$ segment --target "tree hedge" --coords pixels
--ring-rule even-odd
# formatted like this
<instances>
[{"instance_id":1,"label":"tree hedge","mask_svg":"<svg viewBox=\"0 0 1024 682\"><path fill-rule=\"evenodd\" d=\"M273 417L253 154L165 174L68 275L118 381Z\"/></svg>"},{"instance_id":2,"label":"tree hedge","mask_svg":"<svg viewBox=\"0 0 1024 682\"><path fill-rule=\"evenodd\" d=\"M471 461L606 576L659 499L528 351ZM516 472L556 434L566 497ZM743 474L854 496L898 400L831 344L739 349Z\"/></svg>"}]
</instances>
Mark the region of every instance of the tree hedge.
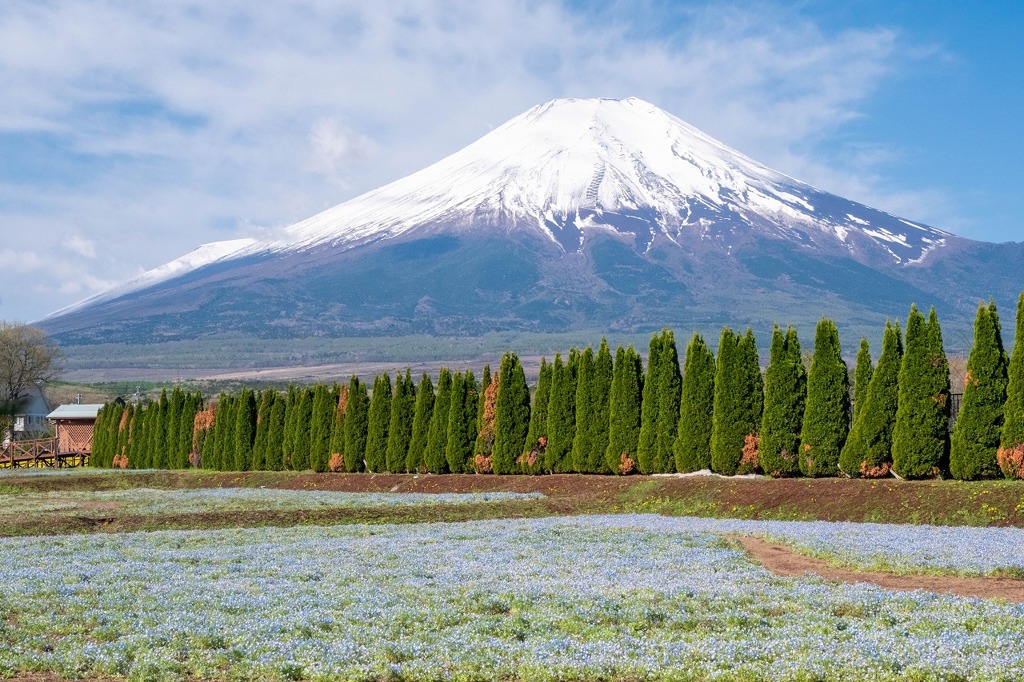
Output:
<instances>
[{"instance_id":1,"label":"tree hedge","mask_svg":"<svg viewBox=\"0 0 1024 682\"><path fill-rule=\"evenodd\" d=\"M799 458L799 449L807 389L807 376L802 361L801 351L796 330L791 326L784 332L776 325L773 330L769 362L765 377L765 399L760 433L759 456L760 469L774 478L800 475Z\"/></svg>"},{"instance_id":2,"label":"tree hedge","mask_svg":"<svg viewBox=\"0 0 1024 682\"><path fill-rule=\"evenodd\" d=\"M529 426L522 454L517 458L516 462L521 472L527 474L534 474L541 473L545 468L545 453L548 442L548 419L553 369L552 365L546 362L546 358L542 357L539 372L537 388L534 393L530 414Z\"/></svg>"},{"instance_id":3,"label":"tree hedge","mask_svg":"<svg viewBox=\"0 0 1024 682\"><path fill-rule=\"evenodd\" d=\"M730 329L724 327L720 340L714 385L714 400L711 448L712 454L712 471L727 475L747 472L756 467L760 424L763 407L763 387L753 332L748 329L746 335L740 337Z\"/></svg>"},{"instance_id":4,"label":"tree hedge","mask_svg":"<svg viewBox=\"0 0 1024 682\"><path fill-rule=\"evenodd\" d=\"M636 460L641 424L641 405L643 386L643 369L640 357L630 344L625 350L620 346L616 351L610 397L609 418L609 440L605 455L608 467L616 474L628 474L636 472Z\"/></svg>"},{"instance_id":5,"label":"tree hedge","mask_svg":"<svg viewBox=\"0 0 1024 682\"><path fill-rule=\"evenodd\" d=\"M838 330L833 320L822 318L816 328L813 358L807 381L807 397L802 428L799 460L801 472L806 476L816 477L838 475L840 453L848 435L850 402L848 368L842 358Z\"/></svg>"},{"instance_id":6,"label":"tree hedge","mask_svg":"<svg viewBox=\"0 0 1024 682\"><path fill-rule=\"evenodd\" d=\"M421 377L420 383L417 389L409 448L407 453L406 470L410 472L425 472L424 458L426 450L433 411L435 398L433 384L428 374L424 372Z\"/></svg>"},{"instance_id":7,"label":"tree hedge","mask_svg":"<svg viewBox=\"0 0 1024 682\"><path fill-rule=\"evenodd\" d=\"M428 472L437 474L447 473L448 467L446 457L449 415L452 402L452 375L448 368L442 367L439 373L437 394L434 403L428 435L426 448L423 455L423 466Z\"/></svg>"},{"instance_id":8,"label":"tree hedge","mask_svg":"<svg viewBox=\"0 0 1024 682\"><path fill-rule=\"evenodd\" d=\"M547 431L548 441L544 456L544 465L546 470L557 473L565 473L571 469L571 450L575 433L575 404L576 382L574 374L575 368L569 364L563 364L560 353L556 353L552 371L550 395L548 406L548 414Z\"/></svg>"},{"instance_id":9,"label":"tree hedge","mask_svg":"<svg viewBox=\"0 0 1024 682\"><path fill-rule=\"evenodd\" d=\"M1024 292L1018 298L1016 317L1016 326L1014 346L1008 367L1007 400L1004 407L1004 421L1000 438L1000 448L997 454L997 460L1004 476L1013 479L1024 479Z\"/></svg>"},{"instance_id":10,"label":"tree hedge","mask_svg":"<svg viewBox=\"0 0 1024 682\"><path fill-rule=\"evenodd\" d=\"M1000 323L994 300L987 305L980 302L974 326L974 343L968 359L961 405L951 440L949 469L953 477L962 480L998 477L1001 473L997 458L1007 396L1007 357L1002 343Z\"/></svg>"},{"instance_id":11,"label":"tree hedge","mask_svg":"<svg viewBox=\"0 0 1024 682\"><path fill-rule=\"evenodd\" d=\"M346 471L351 472L364 471L365 465L366 443L368 430L369 398L365 383L353 375L349 381L348 399L344 427L344 460Z\"/></svg>"},{"instance_id":12,"label":"tree hedge","mask_svg":"<svg viewBox=\"0 0 1024 682\"><path fill-rule=\"evenodd\" d=\"M681 397L677 437L674 447L677 472L691 472L711 468L711 442L713 427L715 357L705 343L701 335L695 332L687 347L681 384Z\"/></svg>"},{"instance_id":13,"label":"tree hedge","mask_svg":"<svg viewBox=\"0 0 1024 682\"><path fill-rule=\"evenodd\" d=\"M840 453L839 468L842 472L850 476L859 476L860 463L865 460L865 451L866 447L863 439L862 428L863 421L860 417L866 404L872 374L874 370L871 359L869 344L867 338L862 338L857 357L854 379L852 413L849 432L845 443Z\"/></svg>"},{"instance_id":14,"label":"tree hedge","mask_svg":"<svg viewBox=\"0 0 1024 682\"><path fill-rule=\"evenodd\" d=\"M387 470L394 473L407 471L406 464L411 441L416 402L415 385L411 377L411 372L407 369L404 377L400 372L397 376L394 393L391 402L391 410L388 431L388 439L386 451L386 466Z\"/></svg>"},{"instance_id":15,"label":"tree hedge","mask_svg":"<svg viewBox=\"0 0 1024 682\"><path fill-rule=\"evenodd\" d=\"M530 425L530 395L523 369L518 356L513 353L505 353L502 357L499 373L499 388L497 398L495 416L495 437L492 464L493 472L497 474L515 473L518 468L517 460L524 451L527 433Z\"/></svg>"},{"instance_id":16,"label":"tree hedge","mask_svg":"<svg viewBox=\"0 0 1024 682\"><path fill-rule=\"evenodd\" d=\"M899 395L893 437L893 471L903 478L935 478L941 476L948 464L949 445L950 385L947 359L943 349L941 332L936 314L932 307L927 321L913 305L907 320L906 345L899 376Z\"/></svg>"}]
</instances>

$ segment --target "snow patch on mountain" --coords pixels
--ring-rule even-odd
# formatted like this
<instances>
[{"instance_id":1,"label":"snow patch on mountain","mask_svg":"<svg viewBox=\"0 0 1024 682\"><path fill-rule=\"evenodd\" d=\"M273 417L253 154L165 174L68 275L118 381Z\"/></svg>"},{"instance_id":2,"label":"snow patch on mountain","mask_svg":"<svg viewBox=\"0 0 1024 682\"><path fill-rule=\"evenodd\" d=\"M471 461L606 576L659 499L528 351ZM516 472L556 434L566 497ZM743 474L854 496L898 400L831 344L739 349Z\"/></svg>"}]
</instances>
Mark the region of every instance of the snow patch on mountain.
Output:
<instances>
[{"instance_id":1,"label":"snow patch on mountain","mask_svg":"<svg viewBox=\"0 0 1024 682\"><path fill-rule=\"evenodd\" d=\"M177 259L150 270L122 284L94 295L77 303L51 313L47 318L52 318L93 304L116 299L124 294L150 287L181 276L205 266L221 261L231 260L251 251L253 247L259 244L258 239L244 238L209 243L202 245L193 251Z\"/></svg>"},{"instance_id":2,"label":"snow patch on mountain","mask_svg":"<svg viewBox=\"0 0 1024 682\"><path fill-rule=\"evenodd\" d=\"M901 234L908 225L921 234L903 243L905 252L891 254L897 264L920 259L948 234L913 223L827 193L771 169L712 138L687 123L640 99L560 99L532 108L463 149L429 167L287 228L287 248L304 248L323 243L344 246L395 237L425 225L444 225L449 229L533 229L567 249L577 249L583 240L575 234L599 226L637 235L632 225L618 226L612 216L649 216L655 230L675 242L687 231L704 237L710 227L747 223L774 236L803 242L834 238L845 244L853 231L876 240L879 234Z\"/></svg>"},{"instance_id":3,"label":"snow patch on mountain","mask_svg":"<svg viewBox=\"0 0 1024 682\"><path fill-rule=\"evenodd\" d=\"M113 289L53 314L59 314L158 284L211 264L258 253L293 252L324 246L342 250L420 230L472 231L481 230L532 230L568 251L580 249L588 231L602 229L633 237L638 251L646 252L659 234L680 246L686 238L717 241L731 254L734 241L752 231L807 246L836 246L856 252L863 243L873 242L899 266L918 262L945 243L950 234L907 221L817 189L764 166L657 107L637 98L621 99L559 99L531 108L463 149L422 170L287 227L273 240L242 239L208 244Z\"/></svg>"}]
</instances>

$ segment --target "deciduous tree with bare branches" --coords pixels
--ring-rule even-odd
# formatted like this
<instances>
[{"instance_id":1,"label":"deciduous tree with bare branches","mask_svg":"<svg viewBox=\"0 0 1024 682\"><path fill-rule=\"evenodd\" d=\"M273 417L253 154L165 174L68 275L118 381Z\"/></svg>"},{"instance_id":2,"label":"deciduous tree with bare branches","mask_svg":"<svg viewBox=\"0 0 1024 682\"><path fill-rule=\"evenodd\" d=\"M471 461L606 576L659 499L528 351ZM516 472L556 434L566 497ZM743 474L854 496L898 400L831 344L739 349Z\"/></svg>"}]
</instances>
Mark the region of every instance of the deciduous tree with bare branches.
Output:
<instances>
[{"instance_id":1,"label":"deciduous tree with bare branches","mask_svg":"<svg viewBox=\"0 0 1024 682\"><path fill-rule=\"evenodd\" d=\"M0 434L5 433L9 430L20 403L27 397L31 386L50 380L59 374L61 353L55 344L49 341L42 330L25 324L0 321Z\"/></svg>"}]
</instances>

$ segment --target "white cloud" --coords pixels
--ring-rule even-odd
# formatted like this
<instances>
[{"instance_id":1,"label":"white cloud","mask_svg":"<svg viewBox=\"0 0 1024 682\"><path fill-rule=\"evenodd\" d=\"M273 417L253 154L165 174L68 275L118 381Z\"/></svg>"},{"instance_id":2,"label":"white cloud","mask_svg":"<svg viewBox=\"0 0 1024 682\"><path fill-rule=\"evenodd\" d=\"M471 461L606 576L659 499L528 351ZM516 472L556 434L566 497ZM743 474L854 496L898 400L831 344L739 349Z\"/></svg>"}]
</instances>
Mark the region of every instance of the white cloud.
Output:
<instances>
[{"instance_id":1,"label":"white cloud","mask_svg":"<svg viewBox=\"0 0 1024 682\"><path fill-rule=\"evenodd\" d=\"M96 258L96 246L94 241L77 235L70 235L63 240L63 244L67 249L84 257L91 259Z\"/></svg>"},{"instance_id":2,"label":"white cloud","mask_svg":"<svg viewBox=\"0 0 1024 682\"><path fill-rule=\"evenodd\" d=\"M117 281L182 255L201 243L248 234L265 234L436 161L534 104L559 96L639 96L661 106L763 162L826 189L881 203L881 207L931 205L919 195L899 196L882 191L870 171L878 161L862 158L859 165L822 157L815 144L858 116L858 106L909 57L900 35L882 27L828 33L796 14L772 5L691 9L677 29L652 31L639 23L659 24L656 2L601 14L570 11L554 0L511 0L497 4L462 0L396 0L385 3L309 0L286 4L187 0L179 3L98 1L88 3L16 4L0 11L0 81L5 83L0 133L54 138L60 179L0 183L0 223L26 226L4 244L13 252L70 249L83 259L74 266L97 282ZM40 317L92 287L83 282L78 290L29 296L16 305L8 295L0 316ZM0 269L0 289L25 286ZM82 242L60 243L70 224Z\"/></svg>"},{"instance_id":3,"label":"white cloud","mask_svg":"<svg viewBox=\"0 0 1024 682\"><path fill-rule=\"evenodd\" d=\"M377 147L371 139L355 132L338 119L325 117L315 121L309 134L309 155L306 166L308 170L324 175L344 189L349 188L349 179L353 164L368 160L373 154Z\"/></svg>"},{"instance_id":4,"label":"white cloud","mask_svg":"<svg viewBox=\"0 0 1024 682\"><path fill-rule=\"evenodd\" d=\"M11 249L4 249L0 251L0 261L3 265L3 269L13 273L19 275L41 271L45 269L47 262L43 257L32 251L18 251Z\"/></svg>"}]
</instances>

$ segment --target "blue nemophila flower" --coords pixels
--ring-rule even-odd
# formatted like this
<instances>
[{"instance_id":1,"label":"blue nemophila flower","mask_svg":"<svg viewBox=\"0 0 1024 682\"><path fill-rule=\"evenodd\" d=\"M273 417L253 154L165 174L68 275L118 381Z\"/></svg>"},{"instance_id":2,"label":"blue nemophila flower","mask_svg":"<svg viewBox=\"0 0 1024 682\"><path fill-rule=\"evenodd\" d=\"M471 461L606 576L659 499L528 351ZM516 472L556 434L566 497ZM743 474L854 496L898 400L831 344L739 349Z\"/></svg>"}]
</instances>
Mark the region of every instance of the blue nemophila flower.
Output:
<instances>
[{"instance_id":1,"label":"blue nemophila flower","mask_svg":"<svg viewBox=\"0 0 1024 682\"><path fill-rule=\"evenodd\" d=\"M980 571L1014 564L1007 547L1015 538L1002 530L880 526L903 540L890 551L870 527L853 524L798 524L624 515L396 526L267 528L0 539L6 579L0 583L1 672L50 669L67 677L110 674L142 678L381 679L497 679L560 680L569 678L786 679L1012 679L1024 677L1024 654L1017 641L1024 626L1024 606L922 593L893 593L868 585L835 585L817 578L785 579L770 574L725 540L728 533L768 534L869 559L882 550L911 562L915 540L925 538L924 557L955 555L941 544L967 542L990 547L986 564L965 551L960 564Z\"/></svg>"},{"instance_id":2,"label":"blue nemophila flower","mask_svg":"<svg viewBox=\"0 0 1024 682\"><path fill-rule=\"evenodd\" d=\"M74 510L85 516L162 515L257 510L288 511L322 509L340 509L403 506L470 504L544 499L542 493L515 493L507 492L426 494L422 493L357 493L325 491L243 488L209 488L193 490L173 490L133 488L125 490L95 491L62 491L38 493L21 493L4 501L7 513L43 515L50 513L64 514Z\"/></svg>"}]
</instances>

